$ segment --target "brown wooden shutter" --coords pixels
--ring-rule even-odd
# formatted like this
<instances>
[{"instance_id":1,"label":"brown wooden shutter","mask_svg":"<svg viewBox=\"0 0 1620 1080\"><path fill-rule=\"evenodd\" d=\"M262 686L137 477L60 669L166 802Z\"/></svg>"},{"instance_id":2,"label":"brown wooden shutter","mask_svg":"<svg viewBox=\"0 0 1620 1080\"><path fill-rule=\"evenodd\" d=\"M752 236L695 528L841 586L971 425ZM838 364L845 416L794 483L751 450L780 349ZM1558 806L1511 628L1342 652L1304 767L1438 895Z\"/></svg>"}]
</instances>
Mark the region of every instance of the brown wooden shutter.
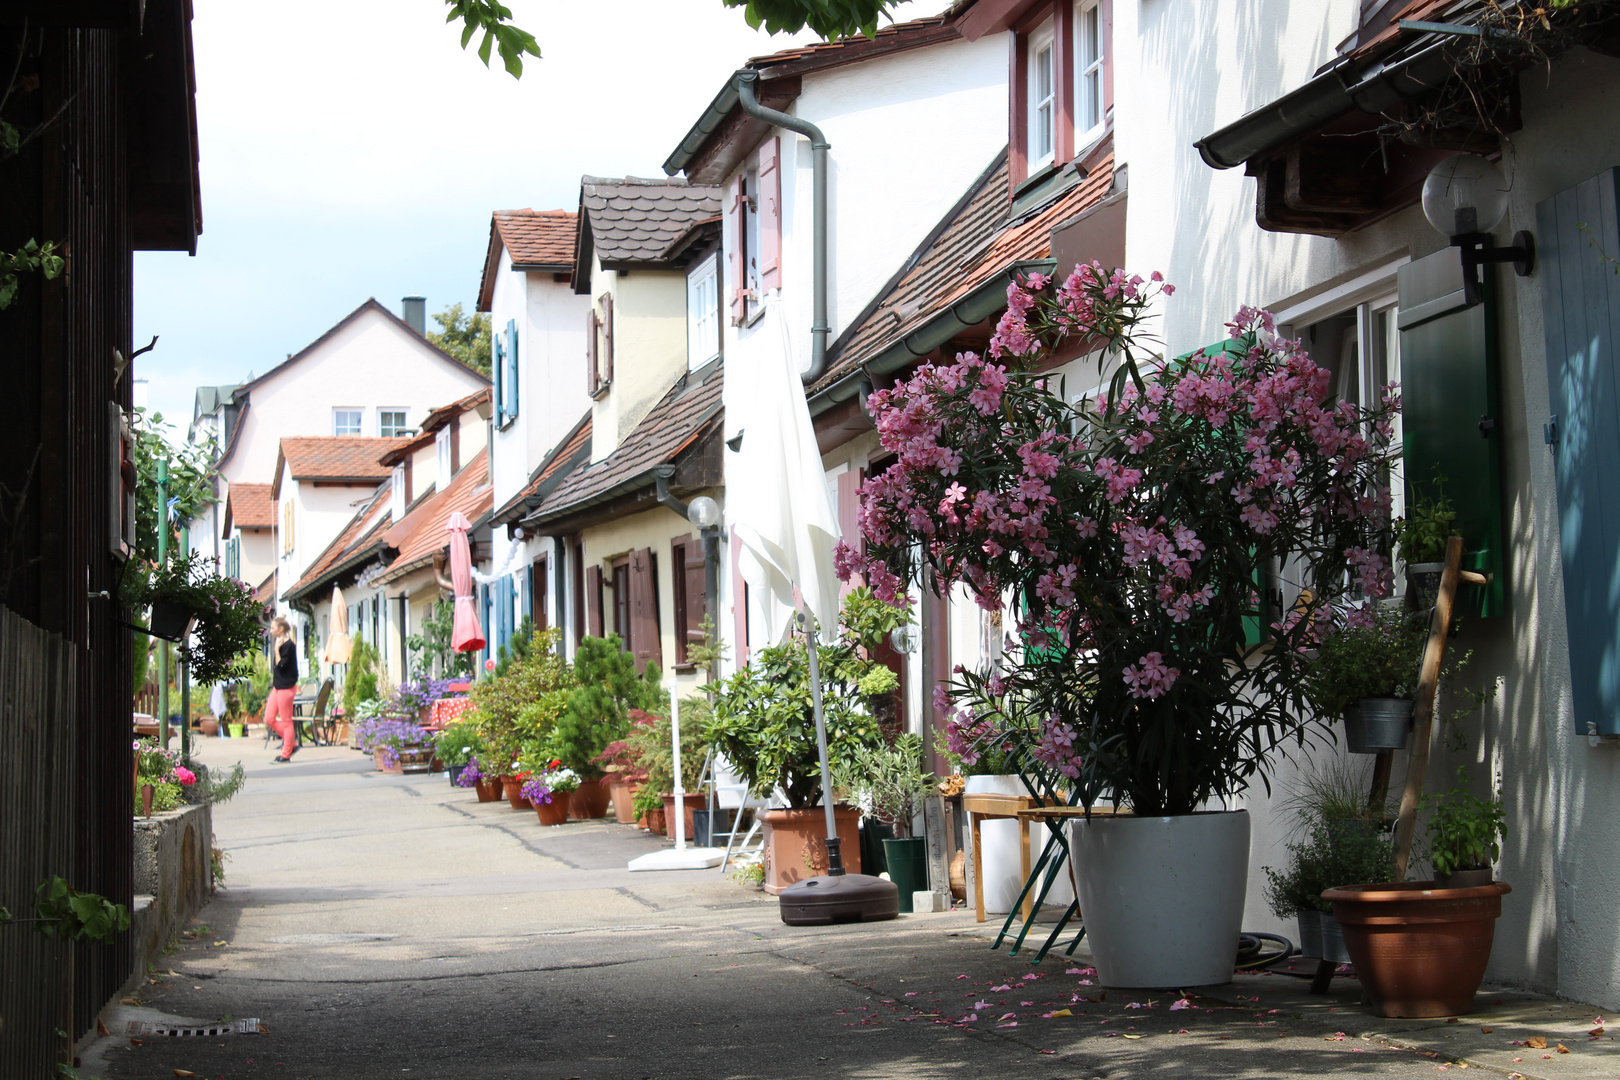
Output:
<instances>
[{"instance_id":1,"label":"brown wooden shutter","mask_svg":"<svg viewBox=\"0 0 1620 1080\"><path fill-rule=\"evenodd\" d=\"M602 382L611 383L614 376L614 336L613 295L605 292L601 298L602 314L601 320L602 324Z\"/></svg>"},{"instance_id":2,"label":"brown wooden shutter","mask_svg":"<svg viewBox=\"0 0 1620 1080\"><path fill-rule=\"evenodd\" d=\"M724 209L723 240L727 250L725 287L728 291L730 317L733 325L742 325L746 312L746 195L743 178L741 174L732 181Z\"/></svg>"},{"instance_id":3,"label":"brown wooden shutter","mask_svg":"<svg viewBox=\"0 0 1620 1080\"><path fill-rule=\"evenodd\" d=\"M573 617L574 639L576 650L586 634L587 610L591 607L585 585L583 545L576 540L571 546L572 560L564 558L561 562L572 562L572 577L574 596L574 612ZM559 575L559 591L564 591L563 578ZM600 618L600 607L597 603L598 621ZM563 571L560 565L559 574Z\"/></svg>"},{"instance_id":4,"label":"brown wooden shutter","mask_svg":"<svg viewBox=\"0 0 1620 1080\"><path fill-rule=\"evenodd\" d=\"M545 631L549 626L548 613L549 586L548 557L543 555L532 563L530 571L530 608L535 632Z\"/></svg>"},{"instance_id":5,"label":"brown wooden shutter","mask_svg":"<svg viewBox=\"0 0 1620 1080\"><path fill-rule=\"evenodd\" d=\"M597 639L603 637L602 620L602 572L600 567L593 565L585 569L585 592L584 605L588 619L588 635Z\"/></svg>"},{"instance_id":6,"label":"brown wooden shutter","mask_svg":"<svg viewBox=\"0 0 1620 1080\"><path fill-rule=\"evenodd\" d=\"M865 478L865 470L851 468L836 476L836 493L838 522L843 541L858 553L864 553L864 540L859 527L859 492ZM866 584L862 575L855 575L840 588L841 596L846 595L851 588Z\"/></svg>"},{"instance_id":7,"label":"brown wooden shutter","mask_svg":"<svg viewBox=\"0 0 1620 1080\"><path fill-rule=\"evenodd\" d=\"M403 462L404 500L408 510L413 500L413 487L412 456L406 456Z\"/></svg>"},{"instance_id":8,"label":"brown wooden shutter","mask_svg":"<svg viewBox=\"0 0 1620 1080\"><path fill-rule=\"evenodd\" d=\"M451 420L451 428L449 437L450 463L450 469L452 477L459 473L461 465L460 448L460 422L459 417Z\"/></svg>"},{"instance_id":9,"label":"brown wooden shutter","mask_svg":"<svg viewBox=\"0 0 1620 1080\"><path fill-rule=\"evenodd\" d=\"M587 311L586 355L588 371L587 389L589 395L594 397L598 392L600 384L598 358L598 333L599 321L596 312L593 308Z\"/></svg>"},{"instance_id":10,"label":"brown wooden shutter","mask_svg":"<svg viewBox=\"0 0 1620 1080\"><path fill-rule=\"evenodd\" d=\"M679 642L682 662L686 662L686 651L693 647L702 647L704 640L702 624L707 612L706 575L702 541L697 537L693 537L677 549L683 556L682 564L684 571L680 576L685 602L684 620L678 625L681 635Z\"/></svg>"},{"instance_id":11,"label":"brown wooden shutter","mask_svg":"<svg viewBox=\"0 0 1620 1080\"><path fill-rule=\"evenodd\" d=\"M630 646L634 655L638 672L644 672L649 664L657 668L661 667L661 657L655 557L650 547L632 552L629 563L630 612L631 620Z\"/></svg>"},{"instance_id":12,"label":"brown wooden shutter","mask_svg":"<svg viewBox=\"0 0 1620 1080\"><path fill-rule=\"evenodd\" d=\"M779 165L780 138L773 136L760 145L756 156L758 191L756 195L758 218L759 251L757 255L761 290L768 291L781 286L781 173Z\"/></svg>"}]
</instances>

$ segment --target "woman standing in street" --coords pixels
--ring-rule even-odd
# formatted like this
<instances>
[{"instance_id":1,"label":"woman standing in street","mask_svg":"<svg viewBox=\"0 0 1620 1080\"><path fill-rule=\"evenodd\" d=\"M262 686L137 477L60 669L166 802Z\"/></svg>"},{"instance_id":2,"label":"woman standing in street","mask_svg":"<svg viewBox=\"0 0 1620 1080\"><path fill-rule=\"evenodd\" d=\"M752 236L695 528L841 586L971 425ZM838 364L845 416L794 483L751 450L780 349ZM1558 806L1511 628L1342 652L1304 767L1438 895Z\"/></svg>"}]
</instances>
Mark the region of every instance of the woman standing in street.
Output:
<instances>
[{"instance_id":1,"label":"woman standing in street","mask_svg":"<svg viewBox=\"0 0 1620 1080\"><path fill-rule=\"evenodd\" d=\"M296 650L289 622L284 617L276 617L272 623L272 687L265 709L265 720L271 730L283 738L282 752L273 761L286 763L297 750L297 733L293 718L293 703L298 676Z\"/></svg>"}]
</instances>

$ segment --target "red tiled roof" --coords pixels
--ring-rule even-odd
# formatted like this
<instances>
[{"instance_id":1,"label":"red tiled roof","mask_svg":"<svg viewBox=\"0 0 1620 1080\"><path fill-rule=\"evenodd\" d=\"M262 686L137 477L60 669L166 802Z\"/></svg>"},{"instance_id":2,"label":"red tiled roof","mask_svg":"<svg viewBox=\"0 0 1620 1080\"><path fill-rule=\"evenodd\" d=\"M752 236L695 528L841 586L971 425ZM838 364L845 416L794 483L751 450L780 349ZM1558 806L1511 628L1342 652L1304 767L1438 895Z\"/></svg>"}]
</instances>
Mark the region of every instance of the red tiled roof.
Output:
<instances>
[{"instance_id":1,"label":"red tiled roof","mask_svg":"<svg viewBox=\"0 0 1620 1080\"><path fill-rule=\"evenodd\" d=\"M318 436L292 437L281 438L273 495L279 499L279 486L284 464L289 467L292 480L311 480L335 482L372 483L387 478L391 471L378 460L386 453L409 442L407 438L381 438L338 436Z\"/></svg>"},{"instance_id":2,"label":"red tiled roof","mask_svg":"<svg viewBox=\"0 0 1620 1080\"><path fill-rule=\"evenodd\" d=\"M382 543L398 552L380 581L390 581L430 563L434 555L448 546L447 522L452 514L459 511L475 524L490 511L493 495L489 480L489 453L486 447L463 467L446 488L421 501L382 537Z\"/></svg>"},{"instance_id":3,"label":"red tiled roof","mask_svg":"<svg viewBox=\"0 0 1620 1080\"><path fill-rule=\"evenodd\" d=\"M254 597L259 603L268 605L275 600L275 584L278 571L272 570L262 582L255 588Z\"/></svg>"},{"instance_id":4,"label":"red tiled roof","mask_svg":"<svg viewBox=\"0 0 1620 1080\"><path fill-rule=\"evenodd\" d=\"M283 595L284 599L295 600L311 595L345 571L383 555L382 535L391 522L390 502L391 484L379 484L372 495L338 535L297 581Z\"/></svg>"},{"instance_id":5,"label":"red tiled roof","mask_svg":"<svg viewBox=\"0 0 1620 1080\"><path fill-rule=\"evenodd\" d=\"M574 266L577 225L577 212L568 210L541 210L525 209L497 210L492 214L490 235L477 303L477 311L488 312L491 307L495 280L503 249L507 254L507 262L516 269L550 270L555 273L570 273Z\"/></svg>"},{"instance_id":6,"label":"red tiled roof","mask_svg":"<svg viewBox=\"0 0 1620 1080\"><path fill-rule=\"evenodd\" d=\"M391 448L379 458L379 464L391 467L409 455L435 441L438 430L459 415L492 398L492 389L487 387L450 404L432 410L422 423L420 433Z\"/></svg>"},{"instance_id":7,"label":"red tiled roof","mask_svg":"<svg viewBox=\"0 0 1620 1080\"><path fill-rule=\"evenodd\" d=\"M1071 189L1024 217L1009 221L1011 198L1006 156L980 180L974 192L873 309L835 342L833 360L826 375L809 390L813 395L944 313L952 304L1007 271L1017 261L1049 257L1051 229L1105 198L1113 185L1114 161L1111 145L1105 144L1093 154L1091 171Z\"/></svg>"},{"instance_id":8,"label":"red tiled roof","mask_svg":"<svg viewBox=\"0 0 1620 1080\"><path fill-rule=\"evenodd\" d=\"M257 483L237 483L229 486L223 518L222 539L227 538L232 527L243 529L272 528L275 522L274 506L271 493L272 485Z\"/></svg>"},{"instance_id":9,"label":"red tiled roof","mask_svg":"<svg viewBox=\"0 0 1620 1080\"><path fill-rule=\"evenodd\" d=\"M706 432L720 414L723 365L717 362L680 380L605 460L577 469L547 497L528 519L539 524L651 484L651 468L671 461Z\"/></svg>"},{"instance_id":10,"label":"red tiled roof","mask_svg":"<svg viewBox=\"0 0 1620 1080\"><path fill-rule=\"evenodd\" d=\"M940 14L900 23L892 23L881 27L872 39L859 35L833 42L819 42L791 48L749 59L746 66L765 72L770 77L828 68L858 61L876 55L887 54L958 37L959 33L954 24L957 13L968 4L958 3Z\"/></svg>"},{"instance_id":11,"label":"red tiled roof","mask_svg":"<svg viewBox=\"0 0 1620 1080\"><path fill-rule=\"evenodd\" d=\"M557 487L568 472L589 460L592 430L592 413L588 410L582 419L564 440L543 458L528 482L520 491L493 513L492 522L497 525L517 520L529 512L525 502L532 496L544 496Z\"/></svg>"}]
</instances>

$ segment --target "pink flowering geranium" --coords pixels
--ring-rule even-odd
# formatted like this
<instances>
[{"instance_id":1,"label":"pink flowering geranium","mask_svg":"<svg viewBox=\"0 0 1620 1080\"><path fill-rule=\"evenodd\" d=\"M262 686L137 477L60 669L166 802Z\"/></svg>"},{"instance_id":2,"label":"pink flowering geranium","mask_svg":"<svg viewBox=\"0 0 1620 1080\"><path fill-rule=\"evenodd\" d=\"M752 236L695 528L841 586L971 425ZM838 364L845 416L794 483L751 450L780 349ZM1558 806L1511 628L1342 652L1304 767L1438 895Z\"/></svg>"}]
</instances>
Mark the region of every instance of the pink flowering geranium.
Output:
<instances>
[{"instance_id":1,"label":"pink flowering geranium","mask_svg":"<svg viewBox=\"0 0 1620 1080\"><path fill-rule=\"evenodd\" d=\"M1008 614L1017 631L997 671L959 672L948 695L950 748L964 758L1010 745L1026 770L1079 789L1083 802L1113 798L1143 813L1189 813L1207 800L1236 794L1261 775L1282 740L1303 740L1317 721L1304 696L1305 650L1313 645L1313 610L1389 593L1391 421L1400 404L1393 386L1370 408L1334 399L1331 373L1315 364L1298 342L1280 339L1270 313L1244 307L1227 327L1222 343L1169 361L1152 355L1144 328L1153 304L1173 291L1158 274L1145 278L1091 264L1060 281L1034 276L1014 284L987 357L963 352L952 361L929 363L869 398L880 441L897 462L863 486L859 517L865 549L840 548L839 573L862 576L880 598L898 598L928 570L943 586L962 585L986 608ZM1066 341L1110 358L1105 393L1086 405L1064 400L1041 374L1053 349Z\"/></svg>"},{"instance_id":2,"label":"pink flowering geranium","mask_svg":"<svg viewBox=\"0 0 1620 1080\"><path fill-rule=\"evenodd\" d=\"M183 766L176 766L174 772L177 780L183 786L190 786L196 783L197 779L196 775L190 770Z\"/></svg>"}]
</instances>

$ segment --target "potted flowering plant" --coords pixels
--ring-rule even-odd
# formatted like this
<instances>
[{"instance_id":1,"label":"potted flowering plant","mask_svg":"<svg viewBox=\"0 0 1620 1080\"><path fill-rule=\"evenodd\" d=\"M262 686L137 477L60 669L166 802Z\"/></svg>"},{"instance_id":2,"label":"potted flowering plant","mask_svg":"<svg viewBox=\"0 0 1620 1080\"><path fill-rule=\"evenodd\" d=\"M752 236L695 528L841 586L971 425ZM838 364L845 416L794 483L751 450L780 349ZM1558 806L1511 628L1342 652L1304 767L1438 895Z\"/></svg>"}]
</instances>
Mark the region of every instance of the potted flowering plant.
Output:
<instances>
[{"instance_id":1,"label":"potted flowering plant","mask_svg":"<svg viewBox=\"0 0 1620 1080\"><path fill-rule=\"evenodd\" d=\"M474 788L479 802L495 802L501 798L502 788L499 777L488 773L477 755L473 755L453 781L457 786Z\"/></svg>"},{"instance_id":2,"label":"potted flowering plant","mask_svg":"<svg viewBox=\"0 0 1620 1080\"><path fill-rule=\"evenodd\" d=\"M1272 315L1244 307L1228 325L1229 340L1173 360L1146 357L1148 305L1172 287L1091 264L1060 283L1037 273L1014 282L987 359L967 352L871 395L880 441L899 461L864 485L860 515L867 550L839 549L840 573L862 572L883 599L930 572L941 588L965 585L985 607L1001 611L1010 597L1018 636L998 669L959 672L948 695L959 731L1018 750L1025 768L1049 770L1087 808L1104 799L1129 806L1133 815L1084 818L1071 825L1079 897L1100 976L1116 987L1227 983L1244 902L1249 836L1246 812L1199 812L1248 788L1285 742L1302 742L1320 722L1307 702L1307 650L1315 644L1316 612L1357 590L1376 599L1390 591L1388 478L1394 391L1371 409L1330 398L1331 374L1276 333ZM1067 402L1040 372L1053 347L1073 338L1115 366L1107 393L1093 404ZM1263 603L1272 566L1285 563L1301 589L1279 613Z\"/></svg>"},{"instance_id":3,"label":"potted flowering plant","mask_svg":"<svg viewBox=\"0 0 1620 1080\"><path fill-rule=\"evenodd\" d=\"M451 785L468 786L472 784L461 785L459 778L476 756L485 751L485 745L475 723L467 719L447 726L434 737L435 757L446 765Z\"/></svg>"},{"instance_id":4,"label":"potted flowering plant","mask_svg":"<svg viewBox=\"0 0 1620 1080\"><path fill-rule=\"evenodd\" d=\"M152 566L147 573L127 573L120 591L123 604L136 611L150 609L150 634L173 641L189 641L189 666L192 678L200 687L244 677L250 673L249 655L263 642L265 625L272 612L254 598L252 587L237 579L216 575L200 552L193 552L164 564Z\"/></svg>"},{"instance_id":5,"label":"potted flowering plant","mask_svg":"<svg viewBox=\"0 0 1620 1080\"><path fill-rule=\"evenodd\" d=\"M580 787L580 777L574 771L563 766L560 760L554 759L547 763L546 770L531 772L520 788L522 796L534 806L542 825L563 825L569 818L568 806L569 798Z\"/></svg>"},{"instance_id":6,"label":"potted flowering plant","mask_svg":"<svg viewBox=\"0 0 1620 1080\"><path fill-rule=\"evenodd\" d=\"M186 790L197 782L197 776L181 762L178 752L159 747L154 739L142 738L133 741L132 747L136 758L135 774L134 813L149 817L152 812L164 812L176 809L185 801Z\"/></svg>"}]
</instances>

